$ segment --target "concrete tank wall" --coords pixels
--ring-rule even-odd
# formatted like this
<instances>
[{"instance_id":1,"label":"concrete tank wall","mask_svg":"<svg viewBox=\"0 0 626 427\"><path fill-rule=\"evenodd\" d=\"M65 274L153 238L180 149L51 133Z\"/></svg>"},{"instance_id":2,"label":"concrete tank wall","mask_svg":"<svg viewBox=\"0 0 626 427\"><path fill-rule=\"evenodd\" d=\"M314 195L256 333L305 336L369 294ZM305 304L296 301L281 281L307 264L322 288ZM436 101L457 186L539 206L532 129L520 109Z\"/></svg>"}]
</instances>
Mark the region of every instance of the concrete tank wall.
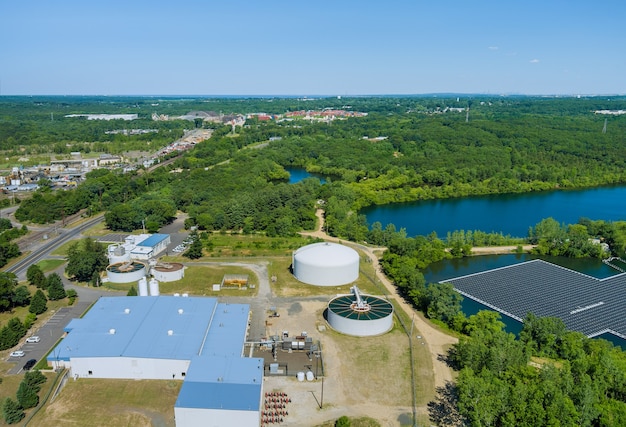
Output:
<instances>
[{"instance_id":1,"label":"concrete tank wall","mask_svg":"<svg viewBox=\"0 0 626 427\"><path fill-rule=\"evenodd\" d=\"M358 279L359 273L359 256L357 252L349 247L334 243L322 242L303 247L294 252L293 257L293 266L294 276L300 281L309 284L321 286L338 286L351 283Z\"/></svg>"},{"instance_id":2,"label":"concrete tank wall","mask_svg":"<svg viewBox=\"0 0 626 427\"><path fill-rule=\"evenodd\" d=\"M356 320L343 317L331 311L328 311L328 322L333 329L345 334L355 336L371 336L383 334L390 330L393 325L393 316L389 316L373 320Z\"/></svg>"}]
</instances>

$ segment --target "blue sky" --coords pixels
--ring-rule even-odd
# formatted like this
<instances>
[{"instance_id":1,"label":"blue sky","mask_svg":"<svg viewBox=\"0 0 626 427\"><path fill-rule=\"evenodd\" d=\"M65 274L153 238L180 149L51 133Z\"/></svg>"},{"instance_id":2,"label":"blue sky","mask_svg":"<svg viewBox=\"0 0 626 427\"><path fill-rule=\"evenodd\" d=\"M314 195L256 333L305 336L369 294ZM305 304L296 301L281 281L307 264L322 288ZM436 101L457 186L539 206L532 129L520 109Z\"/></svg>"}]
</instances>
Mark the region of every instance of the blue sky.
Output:
<instances>
[{"instance_id":1,"label":"blue sky","mask_svg":"<svg viewBox=\"0 0 626 427\"><path fill-rule=\"evenodd\" d=\"M622 0L503 0L448 1L398 0L240 1L187 0L183 2L152 0L58 0L0 1L0 94L7 95L340 95L454 93L515 94L626 94L626 3Z\"/></svg>"}]
</instances>

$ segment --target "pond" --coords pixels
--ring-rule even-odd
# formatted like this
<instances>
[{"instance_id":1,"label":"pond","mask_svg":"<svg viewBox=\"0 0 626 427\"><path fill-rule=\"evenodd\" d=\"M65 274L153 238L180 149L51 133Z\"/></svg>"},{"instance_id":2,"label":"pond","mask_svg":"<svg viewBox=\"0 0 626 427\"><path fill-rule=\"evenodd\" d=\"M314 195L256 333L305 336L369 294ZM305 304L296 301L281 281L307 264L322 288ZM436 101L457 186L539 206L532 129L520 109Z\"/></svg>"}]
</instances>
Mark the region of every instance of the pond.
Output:
<instances>
[{"instance_id":1,"label":"pond","mask_svg":"<svg viewBox=\"0 0 626 427\"><path fill-rule=\"evenodd\" d=\"M312 178L310 177L318 178L323 185L326 181L326 177L322 175L308 172L304 169L300 168L285 168L290 175L289 182L290 184L294 184L299 182L307 178Z\"/></svg>"}]
</instances>

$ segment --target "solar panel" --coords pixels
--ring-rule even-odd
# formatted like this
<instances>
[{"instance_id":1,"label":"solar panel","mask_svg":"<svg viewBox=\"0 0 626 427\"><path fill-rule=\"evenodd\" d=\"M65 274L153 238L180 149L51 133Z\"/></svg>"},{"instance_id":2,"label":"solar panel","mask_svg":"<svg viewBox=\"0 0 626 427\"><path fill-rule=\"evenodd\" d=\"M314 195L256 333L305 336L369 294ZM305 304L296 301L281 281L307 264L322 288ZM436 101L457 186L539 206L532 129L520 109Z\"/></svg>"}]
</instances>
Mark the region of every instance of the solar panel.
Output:
<instances>
[{"instance_id":1,"label":"solar panel","mask_svg":"<svg viewBox=\"0 0 626 427\"><path fill-rule=\"evenodd\" d=\"M626 337L626 273L603 279L599 279L541 260L533 260L522 263L483 272L441 281L440 283L451 283L455 289L467 297L513 318L522 319L530 312L540 317L557 317L562 319L568 329L578 331L588 336L596 336L608 331L618 336Z\"/></svg>"}]
</instances>

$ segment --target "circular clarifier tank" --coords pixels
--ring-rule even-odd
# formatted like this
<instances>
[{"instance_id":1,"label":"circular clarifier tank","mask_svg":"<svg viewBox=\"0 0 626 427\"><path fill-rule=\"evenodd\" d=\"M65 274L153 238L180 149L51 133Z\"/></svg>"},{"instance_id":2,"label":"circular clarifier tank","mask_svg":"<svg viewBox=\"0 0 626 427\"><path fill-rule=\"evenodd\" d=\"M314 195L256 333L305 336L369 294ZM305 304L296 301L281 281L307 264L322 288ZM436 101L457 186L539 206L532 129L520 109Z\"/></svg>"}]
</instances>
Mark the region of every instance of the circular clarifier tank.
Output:
<instances>
[{"instance_id":1,"label":"circular clarifier tank","mask_svg":"<svg viewBox=\"0 0 626 427\"><path fill-rule=\"evenodd\" d=\"M341 295L331 300L328 305L327 317L329 323L332 328L344 334L356 336L368 336L379 335L385 333L391 329L393 325L393 306L387 301L378 297L366 295L361 295L357 287L352 287L353 295Z\"/></svg>"},{"instance_id":2,"label":"circular clarifier tank","mask_svg":"<svg viewBox=\"0 0 626 427\"><path fill-rule=\"evenodd\" d=\"M112 264L107 267L107 275L110 281L114 283L128 283L137 281L146 275L146 267L143 263L135 261L125 262Z\"/></svg>"}]
</instances>

